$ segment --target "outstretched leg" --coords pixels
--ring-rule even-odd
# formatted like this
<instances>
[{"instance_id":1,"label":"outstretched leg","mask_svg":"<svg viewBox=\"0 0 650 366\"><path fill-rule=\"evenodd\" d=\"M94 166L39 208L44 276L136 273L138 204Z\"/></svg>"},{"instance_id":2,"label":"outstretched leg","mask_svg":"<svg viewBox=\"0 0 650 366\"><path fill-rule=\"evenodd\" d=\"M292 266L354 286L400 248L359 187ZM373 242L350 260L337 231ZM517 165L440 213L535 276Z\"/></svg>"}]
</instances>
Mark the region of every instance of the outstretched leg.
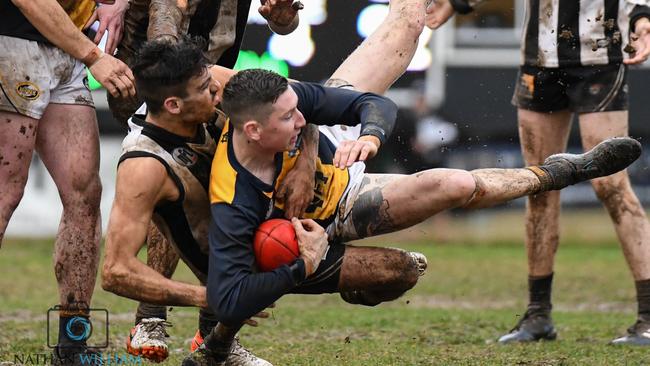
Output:
<instances>
[{"instance_id":1,"label":"outstretched leg","mask_svg":"<svg viewBox=\"0 0 650 366\"><path fill-rule=\"evenodd\" d=\"M335 86L342 84L352 85L356 90L382 94L405 72L415 53L420 35L424 27L426 0L391 0L389 4L389 13L377 29L366 39L346 59L330 77L330 85Z\"/></svg>"},{"instance_id":2,"label":"outstretched leg","mask_svg":"<svg viewBox=\"0 0 650 366\"><path fill-rule=\"evenodd\" d=\"M640 156L641 146L637 141L629 138L608 139L585 154L563 154L550 156L543 165L519 169L480 169L469 172L464 170L442 169L431 169L411 175L386 175L366 174L357 193L350 196L342 209L345 213L345 217L337 223L336 232L344 241L391 232L412 226L444 210L456 207L477 208L500 204L516 198L545 191L561 189L569 185L597 177L609 175L625 168Z\"/></svg>"}]
</instances>

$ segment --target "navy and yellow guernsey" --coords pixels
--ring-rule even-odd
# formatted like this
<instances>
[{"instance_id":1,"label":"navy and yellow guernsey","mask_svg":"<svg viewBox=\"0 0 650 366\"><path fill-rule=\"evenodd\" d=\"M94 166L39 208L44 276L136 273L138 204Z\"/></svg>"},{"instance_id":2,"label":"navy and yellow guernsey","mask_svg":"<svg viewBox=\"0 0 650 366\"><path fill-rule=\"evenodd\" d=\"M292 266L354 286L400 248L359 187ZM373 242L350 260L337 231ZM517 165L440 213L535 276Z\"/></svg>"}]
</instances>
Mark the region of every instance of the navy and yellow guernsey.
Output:
<instances>
[{"instance_id":1,"label":"navy and yellow guernsey","mask_svg":"<svg viewBox=\"0 0 650 366\"><path fill-rule=\"evenodd\" d=\"M256 228L266 219L284 216L283 206L274 199L274 193L296 161L296 156L291 156L286 152L275 154L276 173L273 185L265 183L239 164L234 153L232 142L233 127L227 123L219 140L212 165L209 191L212 216L209 239L210 245L210 258L208 282L208 302L220 320L229 325L235 325L264 309L283 295L293 290L305 277L304 262L300 259L290 266L283 266L271 272L257 273L255 267L252 240ZM298 96L298 108L308 123L321 125L345 124L350 126L361 124L361 135L375 135L383 142L394 126L397 108L393 102L386 98L372 93L362 93L345 89L329 88L310 83L290 83L292 88ZM313 219L323 226L327 226L334 220L340 200L348 186L350 175L347 169L338 169L332 165L335 149L334 143L321 133L319 139L318 156L316 164L314 198L304 217Z\"/></svg>"}]
</instances>

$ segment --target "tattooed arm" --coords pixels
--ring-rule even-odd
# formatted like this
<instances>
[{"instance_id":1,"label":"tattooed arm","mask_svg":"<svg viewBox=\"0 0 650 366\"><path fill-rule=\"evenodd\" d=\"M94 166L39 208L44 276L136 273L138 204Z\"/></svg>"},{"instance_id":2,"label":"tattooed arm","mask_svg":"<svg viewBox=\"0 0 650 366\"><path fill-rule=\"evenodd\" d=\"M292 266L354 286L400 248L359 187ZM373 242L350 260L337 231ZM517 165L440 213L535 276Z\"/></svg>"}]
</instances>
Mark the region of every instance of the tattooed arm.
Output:
<instances>
[{"instance_id":1,"label":"tattooed arm","mask_svg":"<svg viewBox=\"0 0 650 366\"><path fill-rule=\"evenodd\" d=\"M115 197L110 217L105 246L105 257L102 273L102 286L104 290L132 299L156 304L207 307L205 287L168 279L139 260L137 254L145 242L147 231L155 206L161 202L177 200L180 193L168 175L164 166L154 158L146 157L125 159L118 167Z\"/></svg>"},{"instance_id":2,"label":"tattooed arm","mask_svg":"<svg viewBox=\"0 0 650 366\"><path fill-rule=\"evenodd\" d=\"M147 40L168 39L174 41L178 40L180 34L186 33L183 27L184 18L187 13L187 1L165 0L151 0L149 7L149 23L147 33Z\"/></svg>"}]
</instances>

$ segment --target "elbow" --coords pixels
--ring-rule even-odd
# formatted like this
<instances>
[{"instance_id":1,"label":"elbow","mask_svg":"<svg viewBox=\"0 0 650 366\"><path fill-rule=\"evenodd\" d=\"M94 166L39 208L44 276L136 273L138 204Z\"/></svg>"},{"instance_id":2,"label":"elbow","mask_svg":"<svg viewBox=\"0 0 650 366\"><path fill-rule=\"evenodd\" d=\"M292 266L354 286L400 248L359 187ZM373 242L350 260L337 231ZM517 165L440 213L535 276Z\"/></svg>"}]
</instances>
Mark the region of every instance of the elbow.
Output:
<instances>
[{"instance_id":1,"label":"elbow","mask_svg":"<svg viewBox=\"0 0 650 366\"><path fill-rule=\"evenodd\" d=\"M215 291L207 291L207 299L209 307L211 308L219 322L220 322L227 326L235 326L240 324L247 319L253 316L255 314L248 314L243 310L244 306L241 306L235 298L234 300L230 294L220 294Z\"/></svg>"},{"instance_id":2,"label":"elbow","mask_svg":"<svg viewBox=\"0 0 650 366\"><path fill-rule=\"evenodd\" d=\"M124 278L123 273L125 272L120 264L106 257L101 273L101 285L104 290L110 292L117 294L122 282L121 279Z\"/></svg>"},{"instance_id":3,"label":"elbow","mask_svg":"<svg viewBox=\"0 0 650 366\"><path fill-rule=\"evenodd\" d=\"M396 103L392 100L386 97L382 97L384 98L387 105L387 108L394 117L396 118L398 110L398 107Z\"/></svg>"},{"instance_id":4,"label":"elbow","mask_svg":"<svg viewBox=\"0 0 650 366\"><path fill-rule=\"evenodd\" d=\"M208 304L216 316L218 321L228 326L235 325L239 323L244 320L238 321L237 313L234 306L227 306L228 302L227 300L218 295L213 291L208 291L207 296Z\"/></svg>"}]
</instances>

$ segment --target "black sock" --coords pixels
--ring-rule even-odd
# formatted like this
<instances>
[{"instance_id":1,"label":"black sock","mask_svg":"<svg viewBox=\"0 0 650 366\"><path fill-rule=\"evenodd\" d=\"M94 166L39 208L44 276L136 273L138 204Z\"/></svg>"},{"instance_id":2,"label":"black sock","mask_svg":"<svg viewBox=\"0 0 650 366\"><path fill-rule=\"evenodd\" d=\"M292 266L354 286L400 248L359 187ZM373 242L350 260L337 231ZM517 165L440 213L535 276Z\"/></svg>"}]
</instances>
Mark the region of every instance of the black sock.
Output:
<instances>
[{"instance_id":1,"label":"black sock","mask_svg":"<svg viewBox=\"0 0 650 366\"><path fill-rule=\"evenodd\" d=\"M542 313L549 314L552 308L551 297L553 273L546 276L529 276L528 280L529 294L529 301L528 310L538 313Z\"/></svg>"},{"instance_id":2,"label":"black sock","mask_svg":"<svg viewBox=\"0 0 650 366\"><path fill-rule=\"evenodd\" d=\"M650 279L643 280L637 281L636 280L635 285L637 294L638 310L638 319L644 322L650 321Z\"/></svg>"},{"instance_id":3,"label":"black sock","mask_svg":"<svg viewBox=\"0 0 650 366\"><path fill-rule=\"evenodd\" d=\"M211 332L213 328L217 326L218 322L214 313L210 310L205 309L201 308L199 314L199 330L201 337L205 339L206 336Z\"/></svg>"},{"instance_id":4,"label":"black sock","mask_svg":"<svg viewBox=\"0 0 650 366\"><path fill-rule=\"evenodd\" d=\"M205 348L211 352L215 361L222 362L226 360L230 352L235 336L243 324L233 327L228 327L221 324L213 328L208 336L204 338Z\"/></svg>"},{"instance_id":5,"label":"black sock","mask_svg":"<svg viewBox=\"0 0 650 366\"><path fill-rule=\"evenodd\" d=\"M167 320L167 310L165 306L146 303L140 302L137 309L136 314L135 324L137 325L142 319L149 318L158 318L162 319Z\"/></svg>"},{"instance_id":6,"label":"black sock","mask_svg":"<svg viewBox=\"0 0 650 366\"><path fill-rule=\"evenodd\" d=\"M59 315L58 351L60 356L80 353L86 350L86 341L90 334L91 329L90 327L89 314L78 314L74 315L71 314Z\"/></svg>"}]
</instances>

